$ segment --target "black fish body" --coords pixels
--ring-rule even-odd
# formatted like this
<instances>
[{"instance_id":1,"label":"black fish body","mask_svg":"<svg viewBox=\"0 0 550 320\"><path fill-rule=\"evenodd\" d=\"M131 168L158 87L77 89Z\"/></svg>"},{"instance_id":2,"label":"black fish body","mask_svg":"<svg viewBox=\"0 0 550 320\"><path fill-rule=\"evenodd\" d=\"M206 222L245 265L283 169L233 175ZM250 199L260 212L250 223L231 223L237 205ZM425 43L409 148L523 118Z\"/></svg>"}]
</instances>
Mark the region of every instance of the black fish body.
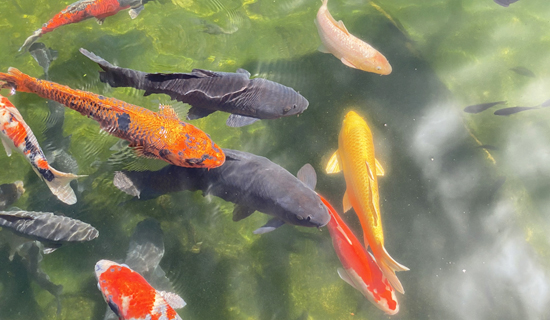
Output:
<instances>
[{"instance_id":1,"label":"black fish body","mask_svg":"<svg viewBox=\"0 0 550 320\"><path fill-rule=\"evenodd\" d=\"M308 101L293 89L275 82L260 78L249 79L250 73L243 69L238 69L236 73L217 72L199 69L195 69L190 73L174 73L170 74L156 73L147 73L130 69L117 67L96 55L81 48L81 53L100 65L104 71L100 73L100 80L114 87L133 87L137 89L145 90L145 95L160 93L169 95L171 98L191 105L187 118L191 120L204 117L216 111L224 111L232 114L227 121L227 125L233 127L245 126L261 119L271 119L300 114L308 108Z\"/></svg>"},{"instance_id":2,"label":"black fish body","mask_svg":"<svg viewBox=\"0 0 550 320\"><path fill-rule=\"evenodd\" d=\"M238 221L248 216L257 210L275 217L272 221L268 222L267 229L261 230L257 233L268 232L285 223L302 226L313 227L320 227L326 225L330 219L327 209L315 192L282 167L263 157L240 151L225 149L226 155L226 162L220 167L208 170L168 166L158 171L130 172L118 172L115 176L115 186L128 193L144 199L154 198L163 194L184 190L202 190L204 195L213 195L236 204L234 212L233 220Z\"/></svg>"},{"instance_id":3,"label":"black fish body","mask_svg":"<svg viewBox=\"0 0 550 320\"><path fill-rule=\"evenodd\" d=\"M517 107L512 107L500 109L495 111L493 115L506 116L517 113L530 110L538 109L538 107L527 107L515 106Z\"/></svg>"},{"instance_id":4,"label":"black fish body","mask_svg":"<svg viewBox=\"0 0 550 320\"><path fill-rule=\"evenodd\" d=\"M496 105L500 104L504 104L507 102L505 101L499 101L495 102L487 103L472 105L465 107L463 111L467 113L479 113L488 109Z\"/></svg>"}]
</instances>

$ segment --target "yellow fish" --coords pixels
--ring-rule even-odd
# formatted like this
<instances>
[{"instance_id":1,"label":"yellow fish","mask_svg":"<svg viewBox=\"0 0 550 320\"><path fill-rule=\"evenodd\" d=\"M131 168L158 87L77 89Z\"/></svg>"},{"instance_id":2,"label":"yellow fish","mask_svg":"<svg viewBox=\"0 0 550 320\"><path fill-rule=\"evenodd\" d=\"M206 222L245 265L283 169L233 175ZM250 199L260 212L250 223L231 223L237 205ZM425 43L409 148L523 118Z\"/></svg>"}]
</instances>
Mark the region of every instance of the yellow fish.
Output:
<instances>
[{"instance_id":1,"label":"yellow fish","mask_svg":"<svg viewBox=\"0 0 550 320\"><path fill-rule=\"evenodd\" d=\"M326 173L335 173L343 170L347 187L343 200L344 213L353 207L362 225L365 247L370 246L374 256L385 276L397 291L404 293L403 288L394 271L406 271L410 269L395 261L387 252L384 246L384 239L379 204L379 197L377 179L377 175L384 175L384 170L375 158L375 154L372 134L367 124L357 113L351 111L344 118L343 125L339 135L339 148L331 157L326 168Z\"/></svg>"},{"instance_id":2,"label":"yellow fish","mask_svg":"<svg viewBox=\"0 0 550 320\"><path fill-rule=\"evenodd\" d=\"M318 12L315 21L319 35L323 43L319 48L319 51L332 54L339 59L346 65L352 68L383 75L389 75L392 71L392 67L384 56L378 51L367 43L349 33L341 20L337 22L330 13L327 6L328 0L323 0L323 3Z\"/></svg>"}]
</instances>

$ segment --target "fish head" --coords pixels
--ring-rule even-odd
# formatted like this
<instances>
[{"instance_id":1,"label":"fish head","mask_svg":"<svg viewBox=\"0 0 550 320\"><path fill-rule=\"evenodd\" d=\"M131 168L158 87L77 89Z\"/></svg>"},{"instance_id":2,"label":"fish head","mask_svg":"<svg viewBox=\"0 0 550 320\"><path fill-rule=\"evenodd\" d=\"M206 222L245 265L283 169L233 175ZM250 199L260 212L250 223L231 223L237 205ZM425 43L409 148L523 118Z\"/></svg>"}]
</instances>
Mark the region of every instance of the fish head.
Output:
<instances>
[{"instance_id":1,"label":"fish head","mask_svg":"<svg viewBox=\"0 0 550 320\"><path fill-rule=\"evenodd\" d=\"M378 74L383 75L388 75L392 72L392 68L388 61L384 55L377 51L372 58L365 59L361 59L357 63L357 68L361 70Z\"/></svg>"},{"instance_id":2,"label":"fish head","mask_svg":"<svg viewBox=\"0 0 550 320\"><path fill-rule=\"evenodd\" d=\"M308 100L306 99L292 88L261 78L256 78L252 80L253 95L257 104L256 109L256 116L261 119L269 119L297 115L303 113L307 108L309 104Z\"/></svg>"},{"instance_id":3,"label":"fish head","mask_svg":"<svg viewBox=\"0 0 550 320\"><path fill-rule=\"evenodd\" d=\"M220 147L213 142L209 135L198 129L193 127L191 130L182 133L176 141L167 146L159 152L160 156L166 161L172 164L183 167L200 168L215 168L221 166L225 161L225 155ZM187 126L192 126L189 124L181 123Z\"/></svg>"},{"instance_id":4,"label":"fish head","mask_svg":"<svg viewBox=\"0 0 550 320\"><path fill-rule=\"evenodd\" d=\"M318 196L313 191L308 188L306 192L302 192L291 197L281 199L279 204L286 209L285 222L294 225L309 227L324 227L330 220L330 216L327 207L323 204Z\"/></svg>"},{"instance_id":5,"label":"fish head","mask_svg":"<svg viewBox=\"0 0 550 320\"><path fill-rule=\"evenodd\" d=\"M345 116L343 121L342 132L342 133L349 134L357 128L365 128L370 134L370 129L367 124L365 120L354 111L349 111Z\"/></svg>"}]
</instances>

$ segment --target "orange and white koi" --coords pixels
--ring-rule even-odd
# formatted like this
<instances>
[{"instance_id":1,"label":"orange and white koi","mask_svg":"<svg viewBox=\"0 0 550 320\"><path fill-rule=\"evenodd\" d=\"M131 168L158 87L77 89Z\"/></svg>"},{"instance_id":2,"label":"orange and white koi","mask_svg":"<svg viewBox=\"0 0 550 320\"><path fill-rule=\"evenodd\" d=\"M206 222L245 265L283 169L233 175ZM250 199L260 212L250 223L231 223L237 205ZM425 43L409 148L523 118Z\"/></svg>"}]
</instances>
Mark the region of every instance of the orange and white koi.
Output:
<instances>
[{"instance_id":1,"label":"orange and white koi","mask_svg":"<svg viewBox=\"0 0 550 320\"><path fill-rule=\"evenodd\" d=\"M104 19L117 13L122 10L130 8L129 14L132 19L136 18L143 8L143 3L148 0L81 0L71 4L57 14L40 28L38 29L30 36L26 40L19 50L20 51L28 49L34 42L44 34L52 31L61 26L79 22L86 19L92 18L96 18L98 23L102 24Z\"/></svg>"},{"instance_id":2,"label":"orange and white koi","mask_svg":"<svg viewBox=\"0 0 550 320\"><path fill-rule=\"evenodd\" d=\"M339 268L338 273L341 278L361 293L378 308L390 315L394 315L398 313L399 309L399 305L392 287L389 282L383 274L378 265L372 256L363 246L351 230L340 217L337 212L325 198L319 195L322 201L328 209L331 219L327 226L331 236L334 248L344 268Z\"/></svg>"},{"instance_id":3,"label":"orange and white koi","mask_svg":"<svg viewBox=\"0 0 550 320\"><path fill-rule=\"evenodd\" d=\"M125 265L116 263L108 260L99 260L95 266L95 275L98 282L98 286L105 300L113 312L122 320L181 320L181 318L174 309L183 308L185 304L184 300L176 294L162 291L155 290L142 276Z\"/></svg>"},{"instance_id":4,"label":"orange and white koi","mask_svg":"<svg viewBox=\"0 0 550 320\"><path fill-rule=\"evenodd\" d=\"M384 56L377 50L367 43L349 33L344 24L341 20L337 22L330 13L327 6L328 0L323 0L323 4L318 11L315 21L319 35L323 44L319 47L319 51L332 54L339 59L347 66L361 70L376 73L382 75L389 75L392 71L392 67Z\"/></svg>"},{"instance_id":5,"label":"orange and white koi","mask_svg":"<svg viewBox=\"0 0 550 320\"><path fill-rule=\"evenodd\" d=\"M223 152L210 138L207 134L190 124L181 121L174 110L169 106L161 105L159 113L115 99L75 89L52 82L31 77L14 68L9 68L8 73L0 73L0 81L4 81L3 88L14 88L18 91L34 93L44 98L56 101L80 113L97 121L103 130L115 136L130 142L130 146L141 156L163 160L171 164L184 167L213 168L220 166L225 162L225 156Z\"/></svg>"},{"instance_id":6,"label":"orange and white koi","mask_svg":"<svg viewBox=\"0 0 550 320\"><path fill-rule=\"evenodd\" d=\"M26 123L20 113L15 107L7 98L0 95L0 138L8 156L11 156L12 150L16 150L25 156L38 176L42 178L48 186L53 194L57 196L59 200L71 205L77 202L76 196L70 185L70 181L83 176L74 175L69 173L64 173L56 170L50 166L32 131Z\"/></svg>"},{"instance_id":7,"label":"orange and white koi","mask_svg":"<svg viewBox=\"0 0 550 320\"><path fill-rule=\"evenodd\" d=\"M384 175L384 170L375 158L373 136L366 122L357 113L350 111L345 116L338 140L338 149L331 157L326 168L327 173L334 173L343 170L347 188L343 198L344 213L353 207L362 225L365 246L370 246L374 256L385 276L397 291L404 293L403 288L394 271L405 271L410 270L396 261L389 255L384 246L384 237L380 212L377 175Z\"/></svg>"}]
</instances>

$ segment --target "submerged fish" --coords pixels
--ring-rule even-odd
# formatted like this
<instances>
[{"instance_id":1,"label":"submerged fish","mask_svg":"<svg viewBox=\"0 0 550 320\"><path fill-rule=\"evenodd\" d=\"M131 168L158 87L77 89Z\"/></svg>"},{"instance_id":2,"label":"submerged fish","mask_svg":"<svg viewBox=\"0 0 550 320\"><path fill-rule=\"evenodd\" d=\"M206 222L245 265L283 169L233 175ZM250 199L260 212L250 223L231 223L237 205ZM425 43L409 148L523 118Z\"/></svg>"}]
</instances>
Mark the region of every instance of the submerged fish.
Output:
<instances>
[{"instance_id":1,"label":"submerged fish","mask_svg":"<svg viewBox=\"0 0 550 320\"><path fill-rule=\"evenodd\" d=\"M118 316L120 320L136 320L159 319L168 320L181 319L174 309L185 307L185 303L181 297L173 293L155 290L141 275L128 267L108 260L99 260L95 266L95 274L98 281L98 287L111 310Z\"/></svg>"},{"instance_id":2,"label":"submerged fish","mask_svg":"<svg viewBox=\"0 0 550 320\"><path fill-rule=\"evenodd\" d=\"M160 112L156 112L115 99L75 89L49 81L41 80L31 77L14 68L9 68L9 73L0 73L0 81L7 82L1 87L14 89L18 91L34 93L44 98L56 101L80 113L97 121L103 130L119 138L129 141L130 145L141 156L159 159L178 166L214 168L224 163L224 156L222 151L210 138L207 134L190 124L180 121L175 111L169 106L160 105Z\"/></svg>"},{"instance_id":3,"label":"submerged fish","mask_svg":"<svg viewBox=\"0 0 550 320\"><path fill-rule=\"evenodd\" d=\"M132 19L136 18L143 8L143 4L149 0L81 0L71 4L57 14L40 28L38 29L30 36L26 40L19 50L20 51L26 50L39 38L43 35L56 29L61 26L79 22L86 19L95 18L101 24L105 18L113 15L122 10L130 8L129 14Z\"/></svg>"},{"instance_id":4,"label":"submerged fish","mask_svg":"<svg viewBox=\"0 0 550 320\"><path fill-rule=\"evenodd\" d=\"M50 159L50 163L55 166L64 171L78 172L79 168L77 162L72 155L69 154L69 149L72 135L64 136L64 126L65 106L52 100L48 100L47 103L49 109L49 113L45 123L46 127L43 132L44 136L43 150L47 159Z\"/></svg>"},{"instance_id":5,"label":"submerged fish","mask_svg":"<svg viewBox=\"0 0 550 320\"><path fill-rule=\"evenodd\" d=\"M508 7L509 5L518 1L520 0L494 0L494 2L504 7Z\"/></svg>"},{"instance_id":6,"label":"submerged fish","mask_svg":"<svg viewBox=\"0 0 550 320\"><path fill-rule=\"evenodd\" d=\"M52 61L56 60L58 56L58 51L46 47L43 43L37 42L32 44L29 48L29 52L31 55L38 63L43 69L45 74L45 78L48 79L49 77L48 73L49 67Z\"/></svg>"},{"instance_id":7,"label":"submerged fish","mask_svg":"<svg viewBox=\"0 0 550 320\"><path fill-rule=\"evenodd\" d=\"M319 51L332 54L339 59L347 66L353 68L382 75L387 75L392 72L392 68L385 56L367 43L350 34L341 20L337 22L330 13L327 6L328 0L323 0L323 4L318 11L315 21L319 35L323 44L319 47Z\"/></svg>"},{"instance_id":8,"label":"submerged fish","mask_svg":"<svg viewBox=\"0 0 550 320\"><path fill-rule=\"evenodd\" d=\"M56 249L65 243L89 241L98 237L99 233L97 229L90 225L79 220L63 216L59 216L49 212L13 211L0 211L0 226L11 231L20 236L30 239L41 241L47 248Z\"/></svg>"},{"instance_id":9,"label":"submerged fish","mask_svg":"<svg viewBox=\"0 0 550 320\"><path fill-rule=\"evenodd\" d=\"M217 72L199 69L195 69L190 73L174 73L170 74L154 73L148 73L117 67L85 49L80 49L81 53L100 65L104 72L100 72L100 81L108 83L113 87L133 87L137 89L145 90L145 95L156 93L168 94L171 98L192 105L186 117L190 120L202 118L216 111L221 111L231 113L226 125L233 127L239 127L251 124L259 119L273 119L300 114L308 107L308 101L293 89L265 79L259 78L250 79L250 73L243 69L238 69L236 73Z\"/></svg>"},{"instance_id":10,"label":"submerged fish","mask_svg":"<svg viewBox=\"0 0 550 320\"><path fill-rule=\"evenodd\" d=\"M535 78L536 77L534 73L530 70L524 67L520 66L518 67L510 68L511 71L513 71L518 74L523 76Z\"/></svg>"},{"instance_id":11,"label":"submerged fish","mask_svg":"<svg viewBox=\"0 0 550 320\"><path fill-rule=\"evenodd\" d=\"M0 185L0 210L4 210L10 206L19 199L21 195L25 193L24 185L22 181L16 181L9 184L4 184Z\"/></svg>"},{"instance_id":12,"label":"submerged fish","mask_svg":"<svg viewBox=\"0 0 550 320\"><path fill-rule=\"evenodd\" d=\"M539 107L525 107L517 106L515 107L505 108L497 110L494 113L494 115L505 116L529 110L532 110L539 109Z\"/></svg>"},{"instance_id":13,"label":"submerged fish","mask_svg":"<svg viewBox=\"0 0 550 320\"><path fill-rule=\"evenodd\" d=\"M338 140L338 150L332 155L326 168L327 173L334 173L343 170L347 188L343 200L344 213L353 207L362 225L365 246L370 246L375 258L385 276L397 291L404 293L403 287L395 274L396 271L406 271L410 269L396 262L388 253L384 247L384 238L379 203L379 196L377 180L377 175L384 175L384 170L375 158L373 136L367 124L357 113L350 111L345 116Z\"/></svg>"},{"instance_id":14,"label":"submerged fish","mask_svg":"<svg viewBox=\"0 0 550 320\"><path fill-rule=\"evenodd\" d=\"M465 107L463 111L467 113L471 113L476 114L474 113L479 113L488 109L496 105L503 104L507 103L505 102L507 101L499 101L495 102L487 103L472 105Z\"/></svg>"},{"instance_id":15,"label":"submerged fish","mask_svg":"<svg viewBox=\"0 0 550 320\"><path fill-rule=\"evenodd\" d=\"M41 177L48 186L53 194L57 196L59 200L71 205L78 202L73 190L70 186L70 181L83 176L75 175L58 171L50 166L33 133L24 120L20 113L7 98L0 95L0 138L6 150L8 156L11 156L12 150L18 151L25 156L38 176Z\"/></svg>"},{"instance_id":16,"label":"submerged fish","mask_svg":"<svg viewBox=\"0 0 550 320\"><path fill-rule=\"evenodd\" d=\"M365 249L358 239L344 222L327 200L320 196L321 200L328 207L331 219L327 226L331 236L334 248L344 268L338 268L338 273L341 278L357 290L377 307L390 315L394 315L398 313L399 309L399 305L392 287L371 254Z\"/></svg>"},{"instance_id":17,"label":"submerged fish","mask_svg":"<svg viewBox=\"0 0 550 320\"><path fill-rule=\"evenodd\" d=\"M158 171L128 172L116 172L114 182L116 187L129 194L145 199L155 198L163 194L184 190L194 191L199 190L203 191L203 195L213 195L234 203L233 221L238 221L247 217L256 210L274 217L265 225L253 232L257 234L269 232L279 227L285 223L293 225L309 227L321 227L327 224L330 219L327 209L322 203L314 191L283 168L266 158L240 151L224 149L227 158L225 163L220 167L208 170L202 169L189 169L173 166L168 166Z\"/></svg>"},{"instance_id":18,"label":"submerged fish","mask_svg":"<svg viewBox=\"0 0 550 320\"><path fill-rule=\"evenodd\" d=\"M159 222L152 218L147 218L137 224L131 237L126 257L124 264L141 275L153 287L157 290L167 291L170 292L174 290L169 280L161 268L159 264L164 255L165 249L164 250L163 234ZM119 318L108 306L104 320L116 320Z\"/></svg>"}]
</instances>

